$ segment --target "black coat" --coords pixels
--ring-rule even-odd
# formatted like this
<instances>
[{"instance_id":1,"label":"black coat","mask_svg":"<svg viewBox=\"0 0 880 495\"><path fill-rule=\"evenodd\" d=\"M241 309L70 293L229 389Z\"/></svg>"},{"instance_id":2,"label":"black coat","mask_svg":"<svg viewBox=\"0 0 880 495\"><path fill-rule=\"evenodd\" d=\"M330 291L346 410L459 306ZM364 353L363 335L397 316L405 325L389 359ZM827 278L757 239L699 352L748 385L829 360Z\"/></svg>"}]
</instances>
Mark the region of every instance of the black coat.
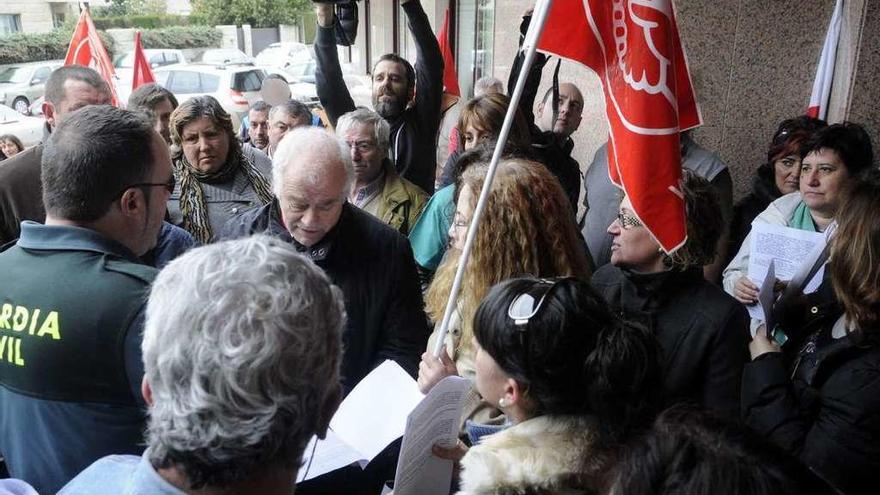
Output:
<instances>
[{"instance_id":1,"label":"black coat","mask_svg":"<svg viewBox=\"0 0 880 495\"><path fill-rule=\"evenodd\" d=\"M740 382L743 365L748 361L749 317L743 306L716 286L704 280L699 267L683 271L675 270L652 274L636 274L607 264L593 274L592 285L624 319L648 326L657 337L663 353L661 360L664 375L664 401L668 404L684 400L692 401L729 417L737 417L740 403Z\"/></svg>"},{"instance_id":2,"label":"black coat","mask_svg":"<svg viewBox=\"0 0 880 495\"><path fill-rule=\"evenodd\" d=\"M427 344L429 326L424 312L417 272L410 245L404 236L368 214L346 202L337 225L317 244L307 248L294 241L282 223L277 201L250 211L230 220L222 234L222 238L236 238L258 233L265 233L290 242L300 251L309 256L344 293L347 319L343 340L342 380L347 394L367 373L387 359L392 359L413 376L417 375L420 356Z\"/></svg>"},{"instance_id":3,"label":"black coat","mask_svg":"<svg viewBox=\"0 0 880 495\"><path fill-rule=\"evenodd\" d=\"M790 356L781 352L763 354L745 366L742 385L742 416L747 425L793 454L837 489L848 494L877 493L876 476L880 469L880 343L864 341L860 346L848 337L832 339L831 329L836 318L832 316L814 324L813 328L819 328Z\"/></svg>"}]
</instances>

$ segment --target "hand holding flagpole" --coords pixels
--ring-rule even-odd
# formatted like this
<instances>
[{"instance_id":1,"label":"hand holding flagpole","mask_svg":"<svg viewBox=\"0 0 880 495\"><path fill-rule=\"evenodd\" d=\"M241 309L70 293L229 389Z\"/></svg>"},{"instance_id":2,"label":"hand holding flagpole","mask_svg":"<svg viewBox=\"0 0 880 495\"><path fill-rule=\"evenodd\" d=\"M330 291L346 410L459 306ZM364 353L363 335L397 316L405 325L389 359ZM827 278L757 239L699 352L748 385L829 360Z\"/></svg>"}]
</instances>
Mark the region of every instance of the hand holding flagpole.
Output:
<instances>
[{"instance_id":1,"label":"hand holding flagpole","mask_svg":"<svg viewBox=\"0 0 880 495\"><path fill-rule=\"evenodd\" d=\"M481 192L471 221L443 317L441 323L438 338L432 353L435 357L439 357L444 350L445 340L452 314L455 309L463 276L483 213L485 209L496 171L517 110L526 81L535 56L537 41L540 37L545 24L552 0L539 0L535 7L533 18L526 35L523 47L525 54L523 65L518 77L493 154Z\"/></svg>"}]
</instances>

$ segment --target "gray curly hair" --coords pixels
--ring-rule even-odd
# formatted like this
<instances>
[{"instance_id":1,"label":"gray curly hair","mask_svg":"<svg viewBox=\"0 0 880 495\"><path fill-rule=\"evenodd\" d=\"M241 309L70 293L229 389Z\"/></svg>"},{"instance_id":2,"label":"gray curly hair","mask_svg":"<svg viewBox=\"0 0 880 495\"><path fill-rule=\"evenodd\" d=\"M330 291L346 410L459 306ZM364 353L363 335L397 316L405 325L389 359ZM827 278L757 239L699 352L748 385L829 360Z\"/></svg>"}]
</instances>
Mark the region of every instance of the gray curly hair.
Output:
<instances>
[{"instance_id":1,"label":"gray curly hair","mask_svg":"<svg viewBox=\"0 0 880 495\"><path fill-rule=\"evenodd\" d=\"M170 263L155 279L148 302L142 348L146 379L153 394L147 433L150 461L157 467L175 467L183 471L192 489L227 486L264 470L298 468L307 443L314 434L323 432L340 392L341 334L345 319L342 294L315 265L281 240L260 235L196 248Z\"/></svg>"}]
</instances>

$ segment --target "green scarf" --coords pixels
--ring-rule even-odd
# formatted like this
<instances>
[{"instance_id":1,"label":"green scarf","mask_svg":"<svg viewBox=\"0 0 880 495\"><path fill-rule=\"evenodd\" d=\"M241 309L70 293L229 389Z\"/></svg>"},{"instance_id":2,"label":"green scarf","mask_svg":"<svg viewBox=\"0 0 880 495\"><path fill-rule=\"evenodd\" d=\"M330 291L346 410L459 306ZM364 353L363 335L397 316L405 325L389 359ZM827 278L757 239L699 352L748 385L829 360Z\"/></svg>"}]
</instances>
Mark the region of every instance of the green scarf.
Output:
<instances>
[{"instance_id":1,"label":"green scarf","mask_svg":"<svg viewBox=\"0 0 880 495\"><path fill-rule=\"evenodd\" d=\"M792 218L790 222L789 227L795 228L801 230L813 232L817 232L818 230L810 214L810 212L806 204L802 200L795 210Z\"/></svg>"}]
</instances>

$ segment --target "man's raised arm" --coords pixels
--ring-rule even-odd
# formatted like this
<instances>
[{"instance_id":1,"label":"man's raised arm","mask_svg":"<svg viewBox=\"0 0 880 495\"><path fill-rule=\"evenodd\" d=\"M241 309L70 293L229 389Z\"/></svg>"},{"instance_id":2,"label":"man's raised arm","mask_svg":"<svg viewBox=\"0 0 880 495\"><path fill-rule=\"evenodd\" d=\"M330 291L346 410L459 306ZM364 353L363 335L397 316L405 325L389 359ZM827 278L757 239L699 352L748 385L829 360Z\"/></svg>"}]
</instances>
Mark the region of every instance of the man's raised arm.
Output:
<instances>
[{"instance_id":1,"label":"man's raised arm","mask_svg":"<svg viewBox=\"0 0 880 495\"><path fill-rule=\"evenodd\" d=\"M344 114L355 109L355 104L345 84L338 56L334 31L337 21L335 17L333 4L321 3L316 3L317 29L314 45L315 54L317 61L315 76L317 94L331 124L334 128L338 118Z\"/></svg>"},{"instance_id":2,"label":"man's raised arm","mask_svg":"<svg viewBox=\"0 0 880 495\"><path fill-rule=\"evenodd\" d=\"M416 60L414 68L416 73L416 86L415 107L418 111L420 123L430 126L435 126L439 129L441 103L443 87L444 62L437 39L431 28L428 18L419 0L403 0L401 4L407 16L409 23L409 28L415 42L416 50Z\"/></svg>"}]
</instances>

